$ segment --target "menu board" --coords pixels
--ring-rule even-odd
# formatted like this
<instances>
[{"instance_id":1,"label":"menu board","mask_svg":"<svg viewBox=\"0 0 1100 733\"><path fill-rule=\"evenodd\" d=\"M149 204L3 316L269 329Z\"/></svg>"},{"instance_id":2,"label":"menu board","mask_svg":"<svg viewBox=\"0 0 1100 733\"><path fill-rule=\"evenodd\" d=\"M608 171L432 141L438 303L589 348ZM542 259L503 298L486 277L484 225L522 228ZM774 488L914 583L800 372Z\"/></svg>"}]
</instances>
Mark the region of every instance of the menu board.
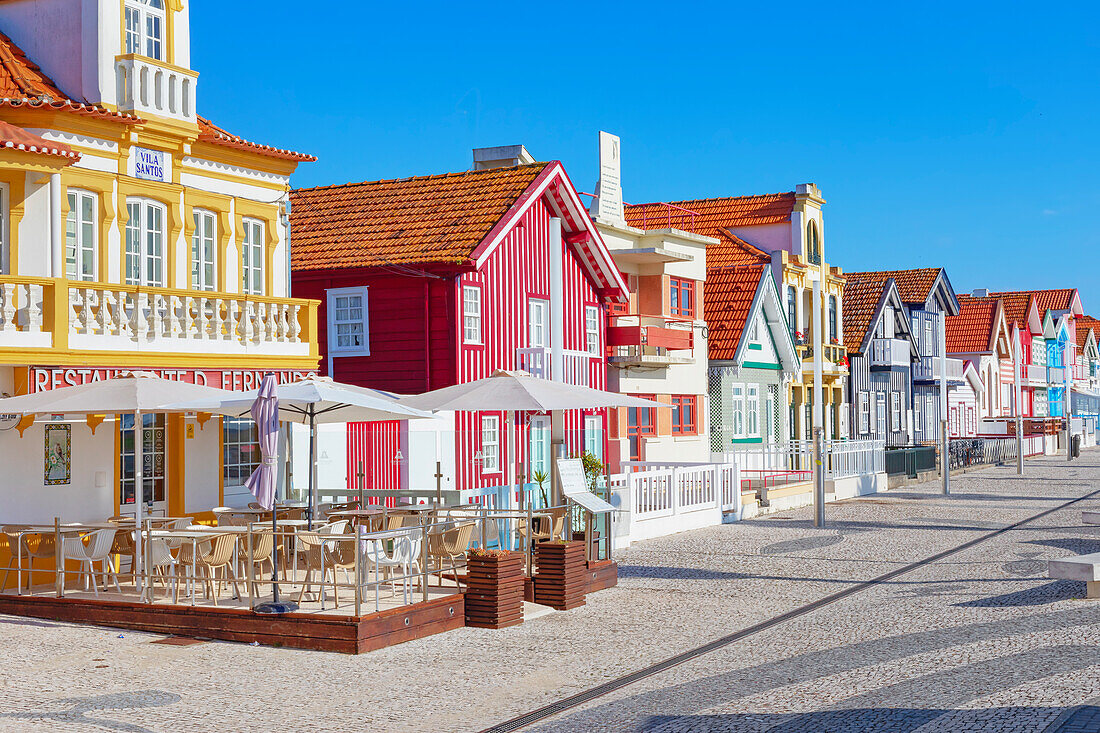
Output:
<instances>
[{"instance_id":1,"label":"menu board","mask_svg":"<svg viewBox=\"0 0 1100 733\"><path fill-rule=\"evenodd\" d=\"M614 507L603 499L588 491L581 459L570 459L558 458L557 464L563 495L568 499L578 504L590 512L598 514L614 511Z\"/></svg>"}]
</instances>

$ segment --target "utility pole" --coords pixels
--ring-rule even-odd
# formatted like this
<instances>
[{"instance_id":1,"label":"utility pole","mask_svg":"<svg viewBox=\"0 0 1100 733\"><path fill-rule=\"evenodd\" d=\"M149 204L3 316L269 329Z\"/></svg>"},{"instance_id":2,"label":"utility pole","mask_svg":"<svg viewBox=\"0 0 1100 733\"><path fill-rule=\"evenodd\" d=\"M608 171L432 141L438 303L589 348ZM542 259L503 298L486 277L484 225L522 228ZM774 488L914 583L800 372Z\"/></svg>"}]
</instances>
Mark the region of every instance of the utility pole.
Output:
<instances>
[{"instance_id":1,"label":"utility pole","mask_svg":"<svg viewBox=\"0 0 1100 733\"><path fill-rule=\"evenodd\" d=\"M812 301L812 309L813 327L812 332L814 355L813 416L813 460L814 494L814 527L824 528L825 524L824 504L825 500L825 482L823 456L823 433L822 364L824 341L822 323L821 280L813 280Z\"/></svg>"},{"instance_id":2,"label":"utility pole","mask_svg":"<svg viewBox=\"0 0 1100 733\"><path fill-rule=\"evenodd\" d=\"M1072 347L1069 341L1067 340L1062 356L1063 366L1063 413L1066 427L1065 430L1066 441L1067 461L1072 461L1073 457L1072 444L1070 387L1071 382L1070 375L1071 364L1073 363L1072 351Z\"/></svg>"},{"instance_id":3,"label":"utility pole","mask_svg":"<svg viewBox=\"0 0 1100 733\"><path fill-rule=\"evenodd\" d=\"M943 493L949 495L950 491L949 439L948 432L948 407L946 341L946 312L940 312L940 335L939 339L940 349L939 361L941 374L940 379L940 407L941 417L940 421L942 437L942 461Z\"/></svg>"},{"instance_id":4,"label":"utility pole","mask_svg":"<svg viewBox=\"0 0 1100 733\"><path fill-rule=\"evenodd\" d=\"M1022 397L1021 378L1022 360L1020 336L1020 329L1016 327L1012 346L1014 351L1014 406L1016 433L1017 455L1017 474L1022 475L1023 460L1022 421L1022 410L1021 405Z\"/></svg>"}]
</instances>

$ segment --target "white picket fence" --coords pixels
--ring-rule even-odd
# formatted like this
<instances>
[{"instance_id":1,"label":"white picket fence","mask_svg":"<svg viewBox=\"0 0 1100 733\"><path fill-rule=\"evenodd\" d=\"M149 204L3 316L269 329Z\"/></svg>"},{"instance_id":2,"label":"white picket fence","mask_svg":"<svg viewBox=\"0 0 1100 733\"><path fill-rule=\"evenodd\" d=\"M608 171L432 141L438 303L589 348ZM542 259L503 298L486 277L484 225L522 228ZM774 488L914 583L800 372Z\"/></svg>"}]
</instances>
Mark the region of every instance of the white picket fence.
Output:
<instances>
[{"instance_id":1,"label":"white picket fence","mask_svg":"<svg viewBox=\"0 0 1100 733\"><path fill-rule=\"evenodd\" d=\"M613 543L615 547L625 547L631 542L722 523L724 513L740 516L740 471L735 463L704 464L692 463L657 463L628 461L623 464L625 472L611 476L612 503L617 506Z\"/></svg>"},{"instance_id":2,"label":"white picket fence","mask_svg":"<svg viewBox=\"0 0 1100 733\"><path fill-rule=\"evenodd\" d=\"M827 481L885 472L885 440L849 440L837 441L829 440L823 442L823 460ZM769 471L812 472L813 462L813 441L788 441L790 442L746 445L731 453L724 453L725 460L735 462L747 471Z\"/></svg>"}]
</instances>

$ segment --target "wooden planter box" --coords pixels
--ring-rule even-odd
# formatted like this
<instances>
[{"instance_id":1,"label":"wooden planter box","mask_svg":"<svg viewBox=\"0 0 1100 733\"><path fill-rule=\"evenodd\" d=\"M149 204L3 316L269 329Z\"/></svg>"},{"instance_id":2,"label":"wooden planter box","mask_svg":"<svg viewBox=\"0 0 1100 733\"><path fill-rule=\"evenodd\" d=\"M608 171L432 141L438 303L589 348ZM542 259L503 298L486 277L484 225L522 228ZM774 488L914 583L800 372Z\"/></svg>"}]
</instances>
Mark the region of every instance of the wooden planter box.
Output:
<instances>
[{"instance_id":1,"label":"wooden planter box","mask_svg":"<svg viewBox=\"0 0 1100 733\"><path fill-rule=\"evenodd\" d=\"M469 551L467 555L467 570L465 598L465 617L467 626L497 629L517 625L523 622L524 582L525 554L518 552L508 552L500 556L481 556Z\"/></svg>"},{"instance_id":2,"label":"wooden planter box","mask_svg":"<svg viewBox=\"0 0 1100 733\"><path fill-rule=\"evenodd\" d=\"M558 610L568 610L585 604L585 595L587 584L587 572L584 541L573 541L564 543L557 541L544 541L536 544L535 551L537 570L534 580L534 594L536 603L550 606Z\"/></svg>"}]
</instances>

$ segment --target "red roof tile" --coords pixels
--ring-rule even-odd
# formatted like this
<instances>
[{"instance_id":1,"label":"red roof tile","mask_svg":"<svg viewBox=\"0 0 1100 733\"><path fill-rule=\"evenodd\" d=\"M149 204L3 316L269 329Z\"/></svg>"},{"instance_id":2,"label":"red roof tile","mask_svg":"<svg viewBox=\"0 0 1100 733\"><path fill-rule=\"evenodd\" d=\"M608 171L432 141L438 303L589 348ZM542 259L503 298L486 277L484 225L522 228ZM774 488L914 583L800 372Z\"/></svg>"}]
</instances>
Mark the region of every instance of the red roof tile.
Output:
<instances>
[{"instance_id":1,"label":"red roof tile","mask_svg":"<svg viewBox=\"0 0 1100 733\"><path fill-rule=\"evenodd\" d=\"M795 204L795 192L749 196L702 199L669 202L660 202L624 205L624 212L628 225L644 229L658 229L672 227L686 231L709 235L716 229L726 229L734 227L780 223L789 221Z\"/></svg>"},{"instance_id":2,"label":"red roof tile","mask_svg":"<svg viewBox=\"0 0 1100 733\"><path fill-rule=\"evenodd\" d=\"M1081 316L1076 319L1075 327L1076 329L1076 339L1078 348L1084 348L1087 342L1087 336L1090 329L1094 334L1095 338L1100 339L1100 320L1094 318L1090 316Z\"/></svg>"},{"instance_id":3,"label":"red roof tile","mask_svg":"<svg viewBox=\"0 0 1100 733\"><path fill-rule=\"evenodd\" d=\"M47 140L22 128L0 120L0 147L16 149L39 154L63 158L70 162L74 162L80 159L81 155L65 144L53 142Z\"/></svg>"},{"instance_id":4,"label":"red roof tile","mask_svg":"<svg viewBox=\"0 0 1100 733\"><path fill-rule=\"evenodd\" d=\"M1009 296L1034 296L1041 316L1049 310L1071 310L1075 289L1054 289L1052 290L1010 291L993 293L989 295L1002 297Z\"/></svg>"},{"instance_id":5,"label":"red roof tile","mask_svg":"<svg viewBox=\"0 0 1100 733\"><path fill-rule=\"evenodd\" d=\"M41 69L26 57L25 53L7 36L0 32L0 107L18 108L49 109L59 110L87 116L111 118L130 123L141 122L140 118L129 114L115 112L99 106L69 99Z\"/></svg>"},{"instance_id":6,"label":"red roof tile","mask_svg":"<svg viewBox=\"0 0 1100 733\"><path fill-rule=\"evenodd\" d=\"M537 163L520 166L294 190L292 194L293 269L300 270L380 266L398 264L460 263L466 261L494 226L543 171L549 163Z\"/></svg>"},{"instance_id":7,"label":"red roof tile","mask_svg":"<svg viewBox=\"0 0 1100 733\"><path fill-rule=\"evenodd\" d=\"M199 116L198 120L199 128L199 141L208 142L213 144L275 158L304 162L316 161L316 157L308 154L278 148L248 141L238 136L234 135L215 125L207 119Z\"/></svg>"},{"instance_id":8,"label":"red roof tile","mask_svg":"<svg viewBox=\"0 0 1100 733\"><path fill-rule=\"evenodd\" d=\"M843 292L843 323L844 341L850 353L859 353L868 330L871 328L875 313L882 298L884 289L891 278L888 273L864 272L866 273L846 273L847 280Z\"/></svg>"},{"instance_id":9,"label":"red roof tile","mask_svg":"<svg viewBox=\"0 0 1100 733\"><path fill-rule=\"evenodd\" d=\"M737 349L750 312L752 303L761 281L762 274L768 270L766 265L747 265L708 269L704 287L704 315L709 330L708 357L712 360L731 360L735 358Z\"/></svg>"},{"instance_id":10,"label":"red roof tile","mask_svg":"<svg viewBox=\"0 0 1100 733\"><path fill-rule=\"evenodd\" d=\"M960 309L958 315L947 318L946 344L948 353L979 353L988 351L997 322L997 310L998 298L981 298L959 295Z\"/></svg>"},{"instance_id":11,"label":"red roof tile","mask_svg":"<svg viewBox=\"0 0 1100 733\"><path fill-rule=\"evenodd\" d=\"M723 267L754 264L765 264L771 262L771 256L762 250L723 229L716 229L712 235L719 239L719 244L707 246L706 261L708 269L712 267Z\"/></svg>"},{"instance_id":12,"label":"red roof tile","mask_svg":"<svg viewBox=\"0 0 1100 733\"><path fill-rule=\"evenodd\" d=\"M864 276L881 276L885 278L893 278L898 288L902 303L922 303L926 301L938 277L943 268L917 268L915 269L870 272L850 273L845 274L848 278Z\"/></svg>"},{"instance_id":13,"label":"red roof tile","mask_svg":"<svg viewBox=\"0 0 1100 733\"><path fill-rule=\"evenodd\" d=\"M1006 320L1009 326L1016 325L1023 329L1027 328L1027 319L1029 314L1031 303L1034 297L1031 293L1023 292L1016 293L999 293L995 295L1003 301Z\"/></svg>"}]
</instances>

